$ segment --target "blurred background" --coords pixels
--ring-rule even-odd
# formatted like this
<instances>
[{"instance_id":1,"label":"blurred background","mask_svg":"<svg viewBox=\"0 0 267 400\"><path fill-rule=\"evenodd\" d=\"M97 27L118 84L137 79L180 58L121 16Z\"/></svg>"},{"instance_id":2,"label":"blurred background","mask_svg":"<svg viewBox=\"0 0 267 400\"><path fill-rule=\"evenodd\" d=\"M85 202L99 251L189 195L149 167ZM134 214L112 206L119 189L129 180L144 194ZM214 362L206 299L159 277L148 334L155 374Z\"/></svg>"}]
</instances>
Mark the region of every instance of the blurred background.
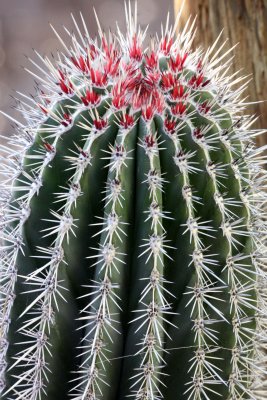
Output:
<instances>
[{"instance_id":1,"label":"blurred background","mask_svg":"<svg viewBox=\"0 0 267 400\"><path fill-rule=\"evenodd\" d=\"M117 20L123 30L125 29L124 14L124 0L0 0L0 109L6 112L11 112L13 116L19 118L15 110L9 111L13 103L12 96L16 90L25 93L34 93L34 80L21 66L31 66L25 55L34 58L33 48L37 49L42 55L54 53L62 47L48 24L52 23L58 31L63 33L63 24L71 30L73 26L70 15L71 12L78 18L81 10L87 23L90 34L94 36L97 30L92 8L95 7L101 23L105 30L114 29ZM266 33L267 25L267 0L185 0L182 20L183 24L189 15L198 15L197 25L199 30L195 42L196 46L202 43L206 48L216 37L224 27L223 38L229 38L226 48L237 42L241 43L235 50L236 57L233 63L232 72L243 66L242 75L252 74L247 93L251 102L260 99L267 99L267 37ZM181 5L182 0L137 0L139 21L142 27L150 25L148 34L154 34L160 31L160 23L165 21L168 10L173 22L175 14ZM250 106L250 112L259 116L256 127L267 127L267 120L266 103ZM12 129L8 120L0 114L0 134L9 134ZM260 139L261 144L266 139L266 135Z\"/></svg>"}]
</instances>

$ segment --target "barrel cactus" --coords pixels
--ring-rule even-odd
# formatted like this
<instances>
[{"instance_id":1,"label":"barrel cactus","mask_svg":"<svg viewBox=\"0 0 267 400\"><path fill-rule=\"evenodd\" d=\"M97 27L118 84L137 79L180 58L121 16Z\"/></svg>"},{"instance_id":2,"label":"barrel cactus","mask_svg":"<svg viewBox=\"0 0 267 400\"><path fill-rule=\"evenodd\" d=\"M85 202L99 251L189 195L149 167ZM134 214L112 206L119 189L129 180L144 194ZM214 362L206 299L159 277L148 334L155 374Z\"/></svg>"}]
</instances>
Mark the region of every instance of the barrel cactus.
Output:
<instances>
[{"instance_id":1,"label":"barrel cactus","mask_svg":"<svg viewBox=\"0 0 267 400\"><path fill-rule=\"evenodd\" d=\"M31 73L38 82L36 96L20 95L17 105L25 120L23 124L15 120L16 132L1 148L1 306L0 333L1 399L28 400L57 400L71 398L77 400L115 400L129 397L138 400L167 400L260 399L264 367L265 319L264 288L267 279L264 273L265 237L263 149L256 148L252 140L262 131L251 129L255 118L243 113L247 103L241 97L246 86L245 77L227 76L231 60L220 44L220 37L208 51L191 49L194 32L194 21L176 35L179 14L172 28L167 20L166 28L145 47L145 33L138 27L136 6L132 15L130 2L126 7L127 33L105 34L99 25L99 39L91 39L82 16L80 29L74 17L74 33L66 30L71 42L66 44L55 30L66 54L59 53L57 61L36 54Z\"/></svg>"}]
</instances>

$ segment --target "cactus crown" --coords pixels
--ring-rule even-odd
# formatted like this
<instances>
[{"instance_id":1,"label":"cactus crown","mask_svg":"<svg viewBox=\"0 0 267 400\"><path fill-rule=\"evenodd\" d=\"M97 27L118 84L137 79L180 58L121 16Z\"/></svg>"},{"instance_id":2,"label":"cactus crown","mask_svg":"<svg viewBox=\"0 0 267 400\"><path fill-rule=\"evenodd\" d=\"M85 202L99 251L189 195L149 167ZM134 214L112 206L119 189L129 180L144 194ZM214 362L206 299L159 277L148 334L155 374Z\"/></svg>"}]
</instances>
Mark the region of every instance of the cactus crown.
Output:
<instances>
[{"instance_id":1,"label":"cactus crown","mask_svg":"<svg viewBox=\"0 0 267 400\"><path fill-rule=\"evenodd\" d=\"M255 118L243 114L246 104L242 97L246 84L243 77L227 76L230 63L218 39L207 51L191 49L194 32L194 20L175 36L179 20L170 28L168 19L165 29L144 48L145 33L137 26L137 7L132 15L131 2L125 6L128 32L105 35L99 24L99 40L90 37L83 18L81 30L73 17L76 32L70 33L71 45L67 45L55 31L65 51L55 62L35 52L41 64L31 60L35 71L29 71L39 83L35 97L22 96L17 105L26 123L15 122L17 132L3 145L0 171L2 175L1 202L1 248L0 381L1 399L31 400L72 398L76 400L121 399L129 396L137 400L259 399L261 395L260 388L263 356L266 275L263 270L265 255L264 174L262 149L255 148L253 140L261 131L251 129Z\"/></svg>"}]
</instances>

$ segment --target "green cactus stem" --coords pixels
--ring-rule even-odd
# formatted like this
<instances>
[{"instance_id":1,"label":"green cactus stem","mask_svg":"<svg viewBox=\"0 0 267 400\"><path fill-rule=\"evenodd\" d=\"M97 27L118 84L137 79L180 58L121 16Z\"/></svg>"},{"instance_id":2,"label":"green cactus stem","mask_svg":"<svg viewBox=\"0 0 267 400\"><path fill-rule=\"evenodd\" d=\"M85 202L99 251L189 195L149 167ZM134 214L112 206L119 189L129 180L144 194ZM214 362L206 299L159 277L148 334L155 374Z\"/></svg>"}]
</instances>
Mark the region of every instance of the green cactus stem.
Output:
<instances>
[{"instance_id":1,"label":"green cactus stem","mask_svg":"<svg viewBox=\"0 0 267 400\"><path fill-rule=\"evenodd\" d=\"M244 114L246 103L241 97L246 86L245 77L227 76L230 61L218 39L207 51L191 49L195 23L190 23L175 37L179 15L173 27L168 26L145 48L145 33L137 26L137 6L132 14L131 3L126 8L127 33L105 34L99 24L99 40L90 38L83 17L81 30L74 19L75 33L67 31L71 42L66 44L55 30L66 52L53 62L35 52L40 62L32 61L33 69L28 71L39 81L36 96L22 96L16 104L25 119L23 123L16 121L16 133L3 144L0 171L2 175L0 233L1 242L0 297L0 398L4 400L121 400L129 397L136 400L233 400L261 398L261 383L266 372L263 365L266 311L265 236L265 180L263 148L255 148L254 136L264 132L252 128L255 118Z\"/></svg>"}]
</instances>

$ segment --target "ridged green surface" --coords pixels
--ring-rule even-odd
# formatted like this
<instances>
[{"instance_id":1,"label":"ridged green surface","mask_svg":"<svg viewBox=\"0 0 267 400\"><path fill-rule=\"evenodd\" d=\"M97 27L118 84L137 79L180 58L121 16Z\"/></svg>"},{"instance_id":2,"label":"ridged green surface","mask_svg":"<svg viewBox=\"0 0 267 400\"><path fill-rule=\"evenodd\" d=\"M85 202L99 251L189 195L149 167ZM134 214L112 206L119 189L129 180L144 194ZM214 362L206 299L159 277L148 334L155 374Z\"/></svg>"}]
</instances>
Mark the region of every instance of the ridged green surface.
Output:
<instances>
[{"instance_id":1,"label":"ridged green surface","mask_svg":"<svg viewBox=\"0 0 267 400\"><path fill-rule=\"evenodd\" d=\"M130 6L127 12L128 36L124 39L118 31L118 43L108 42L100 29L101 47L79 32L81 44L72 36L72 46L56 68L43 59L50 71L49 92L38 96L35 107L23 110L31 125L19 126L22 136L14 139L16 147L8 153L2 169L5 176L2 199L5 216L2 224L2 313L0 318L2 399L44 400L64 400L70 397L76 400L122 400L129 396L137 400L217 400L258 399L257 378L265 371L257 365L261 360L263 301L259 288L265 276L261 269L264 243L263 184L262 161L249 136L254 134L249 117L240 118L239 91L234 92L229 80L224 75L228 64L221 66L209 53L201 55L190 51L190 33L184 32L173 42L168 27L154 49L142 50L142 34L137 32ZM42 183L37 191L32 183L38 180ZM27 134L31 139L27 146L23 141ZM16 153L18 162L11 166Z\"/></svg>"}]
</instances>

